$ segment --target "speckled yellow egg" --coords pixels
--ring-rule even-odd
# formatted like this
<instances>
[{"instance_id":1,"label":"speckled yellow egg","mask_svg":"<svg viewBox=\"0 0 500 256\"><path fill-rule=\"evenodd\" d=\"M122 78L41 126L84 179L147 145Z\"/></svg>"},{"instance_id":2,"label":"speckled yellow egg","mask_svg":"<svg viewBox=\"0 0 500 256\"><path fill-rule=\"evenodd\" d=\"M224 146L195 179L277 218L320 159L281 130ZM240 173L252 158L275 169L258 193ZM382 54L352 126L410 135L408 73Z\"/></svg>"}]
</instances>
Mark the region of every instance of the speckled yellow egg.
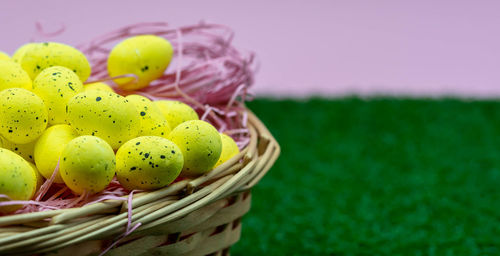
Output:
<instances>
[{"instance_id":1,"label":"speckled yellow egg","mask_svg":"<svg viewBox=\"0 0 500 256\"><path fill-rule=\"evenodd\" d=\"M222 147L222 142L219 133L212 125L207 122L199 120L191 120L183 123L174 128L170 134L169 139L179 146L184 158L184 165L181 176L195 176L203 174L211 170L217 162L220 156Z\"/></svg>"},{"instance_id":2,"label":"speckled yellow egg","mask_svg":"<svg viewBox=\"0 0 500 256\"><path fill-rule=\"evenodd\" d=\"M68 116L67 115L68 123L81 135L92 135L97 136L103 139L111 145L114 150L118 149L122 144L138 135L140 128L140 117L134 105L123 97L117 94L108 92L94 90L90 90L78 94L69 101L67 106Z\"/></svg>"},{"instance_id":3,"label":"speckled yellow egg","mask_svg":"<svg viewBox=\"0 0 500 256\"><path fill-rule=\"evenodd\" d=\"M19 155L29 162L34 162L34 147L36 140L26 144L19 144L13 143L9 141L4 138L1 138L2 142L2 147L8 149L13 152Z\"/></svg>"},{"instance_id":4,"label":"speckled yellow egg","mask_svg":"<svg viewBox=\"0 0 500 256\"><path fill-rule=\"evenodd\" d=\"M114 92L114 91L108 84L101 82L95 82L97 83L93 83L85 85L84 86L84 91L92 90L96 90L108 92Z\"/></svg>"},{"instance_id":5,"label":"speckled yellow egg","mask_svg":"<svg viewBox=\"0 0 500 256\"><path fill-rule=\"evenodd\" d=\"M123 90L134 90L146 87L152 81L162 76L173 56L173 48L169 41L163 38L153 35L141 35L126 39L115 46L110 53L108 60L108 72L111 77L127 74L134 74L139 78L136 83L134 78L123 78L114 80Z\"/></svg>"},{"instance_id":6,"label":"speckled yellow egg","mask_svg":"<svg viewBox=\"0 0 500 256\"><path fill-rule=\"evenodd\" d=\"M86 192L90 194L94 194L103 190L108 186L115 174L115 168L116 164L114 152L110 145L100 138L93 136L80 136L70 141L64 149L61 155L62 160L60 167L61 176L67 186L76 194L82 194Z\"/></svg>"},{"instance_id":7,"label":"speckled yellow egg","mask_svg":"<svg viewBox=\"0 0 500 256\"><path fill-rule=\"evenodd\" d=\"M1 51L0 52L0 60L5 60L10 61L11 59L9 55Z\"/></svg>"},{"instance_id":8,"label":"speckled yellow egg","mask_svg":"<svg viewBox=\"0 0 500 256\"><path fill-rule=\"evenodd\" d=\"M126 188L130 190L136 189L147 190L159 189L168 185L178 177L182 169L184 161L183 156L178 146L171 141L162 137L152 136L143 136L131 140L125 143L117 152L116 158L117 164L116 172L118 181Z\"/></svg>"},{"instance_id":9,"label":"speckled yellow egg","mask_svg":"<svg viewBox=\"0 0 500 256\"><path fill-rule=\"evenodd\" d=\"M215 166L216 167L220 165L230 159L236 155L240 152L238 147L235 141L229 136L223 133L220 133L222 144L222 149L220 157Z\"/></svg>"},{"instance_id":10,"label":"speckled yellow egg","mask_svg":"<svg viewBox=\"0 0 500 256\"><path fill-rule=\"evenodd\" d=\"M163 116L160 111L150 100L145 97L138 95L130 95L125 98L130 102L135 105L137 112L141 119L140 123L140 127L139 136L158 136L166 138L171 130L169 125L167 121Z\"/></svg>"},{"instance_id":11,"label":"speckled yellow egg","mask_svg":"<svg viewBox=\"0 0 500 256\"><path fill-rule=\"evenodd\" d=\"M39 43L28 43L23 45L16 50L12 56L12 60L17 63L21 63L21 60L24 56L27 50L33 47Z\"/></svg>"},{"instance_id":12,"label":"speckled yellow egg","mask_svg":"<svg viewBox=\"0 0 500 256\"><path fill-rule=\"evenodd\" d=\"M34 190L34 194L38 191L45 181L44 178L38 170L35 164L28 162L29 164L33 169L35 173L36 179L36 189Z\"/></svg>"},{"instance_id":13,"label":"speckled yellow egg","mask_svg":"<svg viewBox=\"0 0 500 256\"><path fill-rule=\"evenodd\" d=\"M36 188L36 176L34 171L30 165L20 156L6 149L0 148L0 194L4 194L13 200L29 200L33 195ZM0 207L0 213L10 213L22 207L21 205L13 205L11 206L4 206ZM0 199L2 201L6 201L6 199Z\"/></svg>"},{"instance_id":14,"label":"speckled yellow egg","mask_svg":"<svg viewBox=\"0 0 500 256\"><path fill-rule=\"evenodd\" d=\"M28 74L23 70L19 64L11 61L5 60L0 60L0 91L9 88L22 88L30 90L32 86L32 81Z\"/></svg>"},{"instance_id":15,"label":"speckled yellow egg","mask_svg":"<svg viewBox=\"0 0 500 256\"><path fill-rule=\"evenodd\" d=\"M46 107L42 99L37 96L33 93L27 90L19 88L10 88L0 92L0 134L6 139L17 144L26 144L31 142L38 138L46 128L48 115L47 112Z\"/></svg>"},{"instance_id":16,"label":"speckled yellow egg","mask_svg":"<svg viewBox=\"0 0 500 256\"><path fill-rule=\"evenodd\" d=\"M74 96L82 91L83 91L83 85L78 76L68 68L60 66L55 66L44 69L33 81L33 92L43 99L48 111L48 121L50 125L66 123L66 106L68 101Z\"/></svg>"},{"instance_id":17,"label":"speckled yellow egg","mask_svg":"<svg viewBox=\"0 0 500 256\"><path fill-rule=\"evenodd\" d=\"M62 152L67 143L78 136L78 133L68 125L63 124L59 125L55 125L47 128L35 143L34 151L35 163L39 171L45 178L49 179L52 175L60 158ZM60 172L56 174L54 182L57 183L63 183Z\"/></svg>"},{"instance_id":18,"label":"speckled yellow egg","mask_svg":"<svg viewBox=\"0 0 500 256\"><path fill-rule=\"evenodd\" d=\"M91 70L90 64L84 54L78 50L70 46L59 43L49 42L51 43L39 43L27 49L26 50L20 62L22 67L29 75L33 79L42 71L48 67L57 66L63 66L68 68L77 74L81 81L84 82L90 76Z\"/></svg>"},{"instance_id":19,"label":"speckled yellow egg","mask_svg":"<svg viewBox=\"0 0 500 256\"><path fill-rule=\"evenodd\" d=\"M173 129L178 125L186 121L193 120L197 120L199 119L198 115L195 110L188 105L180 101L163 100L159 100L154 102L155 104L160 110L172 129Z\"/></svg>"}]
</instances>

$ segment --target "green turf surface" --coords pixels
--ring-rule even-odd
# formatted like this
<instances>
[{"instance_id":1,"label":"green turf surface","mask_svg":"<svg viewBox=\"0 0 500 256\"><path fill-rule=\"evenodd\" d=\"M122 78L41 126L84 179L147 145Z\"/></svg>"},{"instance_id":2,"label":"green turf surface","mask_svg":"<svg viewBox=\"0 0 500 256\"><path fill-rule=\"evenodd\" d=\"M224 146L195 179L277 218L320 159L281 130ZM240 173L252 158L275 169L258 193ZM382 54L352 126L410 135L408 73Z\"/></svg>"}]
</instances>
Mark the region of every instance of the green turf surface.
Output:
<instances>
[{"instance_id":1,"label":"green turf surface","mask_svg":"<svg viewBox=\"0 0 500 256\"><path fill-rule=\"evenodd\" d=\"M282 147L281 157L268 174L253 190L252 210L243 219L242 239L231 251L233 255L500 255L500 102L467 102L456 100L412 100L380 99L364 100L352 99L316 100L302 102L286 100L280 101L260 99L248 104L270 129Z\"/></svg>"}]
</instances>

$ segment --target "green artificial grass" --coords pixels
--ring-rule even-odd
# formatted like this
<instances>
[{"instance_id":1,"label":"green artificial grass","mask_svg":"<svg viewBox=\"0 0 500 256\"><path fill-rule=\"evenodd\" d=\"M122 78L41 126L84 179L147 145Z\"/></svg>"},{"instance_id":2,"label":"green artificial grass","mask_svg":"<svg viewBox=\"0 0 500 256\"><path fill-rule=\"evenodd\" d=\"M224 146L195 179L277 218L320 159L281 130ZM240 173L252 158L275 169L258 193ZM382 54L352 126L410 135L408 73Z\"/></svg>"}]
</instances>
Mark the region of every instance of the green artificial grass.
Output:
<instances>
[{"instance_id":1,"label":"green artificial grass","mask_svg":"<svg viewBox=\"0 0 500 256\"><path fill-rule=\"evenodd\" d=\"M252 209L243 219L242 239L230 250L233 255L500 255L500 102L490 102L450 100L376 99L365 100L349 98L331 100L315 99L304 101L258 99L248 104L272 132L282 147L282 154L273 168L253 190Z\"/></svg>"}]
</instances>

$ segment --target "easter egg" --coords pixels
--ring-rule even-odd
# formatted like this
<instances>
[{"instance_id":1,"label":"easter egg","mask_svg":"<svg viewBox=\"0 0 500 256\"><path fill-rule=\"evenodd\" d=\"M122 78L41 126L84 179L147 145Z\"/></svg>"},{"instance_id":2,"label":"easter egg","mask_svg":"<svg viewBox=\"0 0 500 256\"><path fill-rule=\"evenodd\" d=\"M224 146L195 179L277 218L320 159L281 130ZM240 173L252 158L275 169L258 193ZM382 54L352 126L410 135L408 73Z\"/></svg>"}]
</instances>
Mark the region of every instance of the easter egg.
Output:
<instances>
[{"instance_id":1,"label":"easter egg","mask_svg":"<svg viewBox=\"0 0 500 256\"><path fill-rule=\"evenodd\" d=\"M23 58L27 50L33 47L39 43L28 43L21 46L21 47L16 50L12 56L12 60L17 63L20 63L22 58Z\"/></svg>"},{"instance_id":2,"label":"easter egg","mask_svg":"<svg viewBox=\"0 0 500 256\"><path fill-rule=\"evenodd\" d=\"M97 136L103 139L111 145L113 149L118 149L122 144L138 135L140 128L140 117L134 105L123 97L117 94L108 92L93 90L89 90L76 95L68 103L67 114L68 123L81 135L90 135Z\"/></svg>"},{"instance_id":3,"label":"easter egg","mask_svg":"<svg viewBox=\"0 0 500 256\"><path fill-rule=\"evenodd\" d=\"M115 174L115 167L116 165L114 152L110 145L100 138L93 136L80 136L70 141L64 149L61 155L61 159L60 172L65 184L76 194L82 194L86 192L90 194L94 194L103 190L109 185Z\"/></svg>"},{"instance_id":4,"label":"easter egg","mask_svg":"<svg viewBox=\"0 0 500 256\"><path fill-rule=\"evenodd\" d=\"M221 154L222 144L221 138L218 131L210 124L204 121L198 120L189 120L175 127L169 135L169 139L175 143L180 149L184 158L184 166L182 172L182 176L195 176L203 174L211 170L217 162Z\"/></svg>"},{"instance_id":5,"label":"easter egg","mask_svg":"<svg viewBox=\"0 0 500 256\"><path fill-rule=\"evenodd\" d=\"M184 161L183 156L178 146L169 140L161 137L153 136L143 136L131 140L125 143L117 152L116 156L117 166L116 170L118 182L123 186L129 190L137 189L146 190L158 189L166 186L176 179L179 175L182 169Z\"/></svg>"},{"instance_id":6,"label":"easter egg","mask_svg":"<svg viewBox=\"0 0 500 256\"><path fill-rule=\"evenodd\" d=\"M240 152L238 147L235 141L229 136L223 133L220 133L222 144L222 149L220 157L215 166L216 167L230 159L236 155Z\"/></svg>"},{"instance_id":7,"label":"easter egg","mask_svg":"<svg viewBox=\"0 0 500 256\"><path fill-rule=\"evenodd\" d=\"M43 100L30 91L19 88L10 88L0 92L0 134L6 139L13 143L20 144L27 144L37 139L45 129L47 125L48 114Z\"/></svg>"},{"instance_id":8,"label":"easter egg","mask_svg":"<svg viewBox=\"0 0 500 256\"><path fill-rule=\"evenodd\" d=\"M45 180L44 179L44 178L38 170L35 164L28 162L29 164L33 169L35 173L36 179L36 188L34 192L34 194L38 191L43 184Z\"/></svg>"},{"instance_id":9,"label":"easter egg","mask_svg":"<svg viewBox=\"0 0 500 256\"><path fill-rule=\"evenodd\" d=\"M34 162L34 147L36 140L26 144L19 144L13 143L9 141L4 138L1 138L2 142L2 147L8 149L13 152L19 155L29 162Z\"/></svg>"},{"instance_id":10,"label":"easter egg","mask_svg":"<svg viewBox=\"0 0 500 256\"><path fill-rule=\"evenodd\" d=\"M171 130L169 125L167 121L163 116L158 108L148 99L142 96L138 95L130 95L126 97L128 101L135 105L137 112L141 119L140 123L140 127L139 136L154 136L167 137Z\"/></svg>"},{"instance_id":11,"label":"easter egg","mask_svg":"<svg viewBox=\"0 0 500 256\"><path fill-rule=\"evenodd\" d=\"M173 129L178 125L186 121L193 120L197 120L199 119L198 115L195 110L188 105L180 101L161 100L153 102L160 110L172 129Z\"/></svg>"},{"instance_id":12,"label":"easter egg","mask_svg":"<svg viewBox=\"0 0 500 256\"><path fill-rule=\"evenodd\" d=\"M49 42L51 43L39 43L34 45L26 50L20 62L22 67L29 75L33 80L42 71L48 67L57 66L63 66L71 70L76 73L82 82L86 80L90 76L91 70L90 64L84 54L78 50L70 46L59 43Z\"/></svg>"},{"instance_id":13,"label":"easter egg","mask_svg":"<svg viewBox=\"0 0 500 256\"><path fill-rule=\"evenodd\" d=\"M1 51L0 52L0 60L5 60L10 61L11 59L9 55Z\"/></svg>"},{"instance_id":14,"label":"easter egg","mask_svg":"<svg viewBox=\"0 0 500 256\"><path fill-rule=\"evenodd\" d=\"M19 64L11 61L5 60L0 60L0 91L9 88L22 88L30 90L32 86L32 81L28 74L23 70Z\"/></svg>"},{"instance_id":15,"label":"easter egg","mask_svg":"<svg viewBox=\"0 0 500 256\"><path fill-rule=\"evenodd\" d=\"M108 72L111 77L128 74L133 74L138 77L138 81L135 81L135 78L122 78L114 80L123 90L134 90L146 87L152 81L162 76L173 56L173 48L169 41L163 38L153 35L141 35L126 39L115 46L110 53L107 64L108 66Z\"/></svg>"},{"instance_id":16,"label":"easter egg","mask_svg":"<svg viewBox=\"0 0 500 256\"><path fill-rule=\"evenodd\" d=\"M96 90L108 92L114 92L114 90L108 85L102 82L95 82L97 83L93 83L85 85L84 86L84 91L92 90Z\"/></svg>"},{"instance_id":17,"label":"easter egg","mask_svg":"<svg viewBox=\"0 0 500 256\"><path fill-rule=\"evenodd\" d=\"M34 148L35 163L40 173L47 179L51 177L56 167L62 152L67 143L78 136L78 133L68 125L62 124L52 126L46 129L36 142ZM55 175L54 183L64 183L59 172Z\"/></svg>"},{"instance_id":18,"label":"easter egg","mask_svg":"<svg viewBox=\"0 0 500 256\"><path fill-rule=\"evenodd\" d=\"M20 156L6 149L0 148L0 194L4 194L13 200L29 200L33 195L36 188L36 174L30 165ZM22 207L22 205L13 205L11 206L4 206L0 207L0 213L10 213ZM1 201L5 201L7 200L2 198Z\"/></svg>"},{"instance_id":19,"label":"easter egg","mask_svg":"<svg viewBox=\"0 0 500 256\"><path fill-rule=\"evenodd\" d=\"M66 107L68 100L83 90L83 85L78 76L68 68L60 66L54 66L45 69L37 76L33 82L33 92L43 99L44 102L48 109L48 121L50 125L55 124L61 124L66 122Z\"/></svg>"}]
</instances>

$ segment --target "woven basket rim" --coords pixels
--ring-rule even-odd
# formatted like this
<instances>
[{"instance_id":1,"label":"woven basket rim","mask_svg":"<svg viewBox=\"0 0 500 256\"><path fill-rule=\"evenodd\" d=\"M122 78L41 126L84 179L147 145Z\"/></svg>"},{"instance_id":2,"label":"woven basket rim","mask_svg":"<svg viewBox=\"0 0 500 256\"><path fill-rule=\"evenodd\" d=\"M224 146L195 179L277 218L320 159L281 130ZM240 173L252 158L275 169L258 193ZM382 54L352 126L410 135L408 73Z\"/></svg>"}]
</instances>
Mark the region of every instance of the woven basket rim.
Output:
<instances>
[{"instance_id":1,"label":"woven basket rim","mask_svg":"<svg viewBox=\"0 0 500 256\"><path fill-rule=\"evenodd\" d=\"M280 153L280 146L266 127L251 111L245 108L248 115L248 128L250 132L250 143L237 155L208 173L191 180L182 180L159 190L134 194L132 202L132 224L142 223L134 232L145 232L161 225L167 225L221 199L250 190L269 170L277 159ZM113 200L109 200L76 208L29 213L0 217L0 254L27 254L48 252L83 242L97 239L112 238L124 233L128 221L127 208L127 201Z\"/></svg>"}]
</instances>

